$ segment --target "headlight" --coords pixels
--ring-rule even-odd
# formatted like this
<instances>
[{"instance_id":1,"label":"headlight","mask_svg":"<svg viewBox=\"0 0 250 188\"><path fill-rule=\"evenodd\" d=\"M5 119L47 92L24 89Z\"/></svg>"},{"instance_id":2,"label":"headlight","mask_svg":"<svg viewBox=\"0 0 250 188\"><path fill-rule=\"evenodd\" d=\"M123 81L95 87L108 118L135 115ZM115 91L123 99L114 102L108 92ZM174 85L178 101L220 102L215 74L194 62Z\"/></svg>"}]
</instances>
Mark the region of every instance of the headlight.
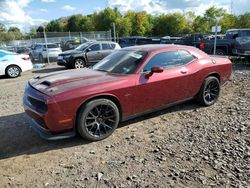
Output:
<instances>
[{"instance_id":1,"label":"headlight","mask_svg":"<svg viewBox=\"0 0 250 188\"><path fill-rule=\"evenodd\" d=\"M63 56L63 59L69 59L71 55L65 55L67 56Z\"/></svg>"}]
</instances>

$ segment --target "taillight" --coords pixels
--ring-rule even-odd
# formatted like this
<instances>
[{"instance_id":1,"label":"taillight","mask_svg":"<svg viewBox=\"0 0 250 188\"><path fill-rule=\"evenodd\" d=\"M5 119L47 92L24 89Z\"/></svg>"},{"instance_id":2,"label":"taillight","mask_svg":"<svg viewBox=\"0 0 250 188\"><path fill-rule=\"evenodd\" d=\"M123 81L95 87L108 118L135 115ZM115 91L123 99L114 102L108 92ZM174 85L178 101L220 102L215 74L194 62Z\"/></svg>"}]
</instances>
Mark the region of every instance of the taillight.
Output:
<instances>
[{"instance_id":1,"label":"taillight","mask_svg":"<svg viewBox=\"0 0 250 188\"><path fill-rule=\"evenodd\" d=\"M201 49L205 49L205 43L200 43L199 48Z\"/></svg>"},{"instance_id":2,"label":"taillight","mask_svg":"<svg viewBox=\"0 0 250 188\"><path fill-rule=\"evenodd\" d=\"M22 57L22 59L26 61L30 60L30 57Z\"/></svg>"}]
</instances>

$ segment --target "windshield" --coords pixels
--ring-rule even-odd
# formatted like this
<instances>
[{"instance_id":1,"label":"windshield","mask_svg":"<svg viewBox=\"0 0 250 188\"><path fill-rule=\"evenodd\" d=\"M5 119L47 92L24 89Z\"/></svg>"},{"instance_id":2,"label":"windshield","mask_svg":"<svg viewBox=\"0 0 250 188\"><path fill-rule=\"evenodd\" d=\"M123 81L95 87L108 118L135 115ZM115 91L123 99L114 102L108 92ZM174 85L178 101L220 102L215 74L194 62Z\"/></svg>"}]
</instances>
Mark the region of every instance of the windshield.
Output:
<instances>
[{"instance_id":1,"label":"windshield","mask_svg":"<svg viewBox=\"0 0 250 188\"><path fill-rule=\"evenodd\" d=\"M147 54L147 52L140 51L124 50L119 50L114 52L105 58L95 65L94 64L93 70L103 71L112 73L125 74L132 74L138 67L146 56Z\"/></svg>"},{"instance_id":2,"label":"windshield","mask_svg":"<svg viewBox=\"0 0 250 188\"><path fill-rule=\"evenodd\" d=\"M92 45L92 42L87 42L85 43L84 43L80 45L76 48L75 49L75 50L82 51L86 49L91 43Z\"/></svg>"}]
</instances>

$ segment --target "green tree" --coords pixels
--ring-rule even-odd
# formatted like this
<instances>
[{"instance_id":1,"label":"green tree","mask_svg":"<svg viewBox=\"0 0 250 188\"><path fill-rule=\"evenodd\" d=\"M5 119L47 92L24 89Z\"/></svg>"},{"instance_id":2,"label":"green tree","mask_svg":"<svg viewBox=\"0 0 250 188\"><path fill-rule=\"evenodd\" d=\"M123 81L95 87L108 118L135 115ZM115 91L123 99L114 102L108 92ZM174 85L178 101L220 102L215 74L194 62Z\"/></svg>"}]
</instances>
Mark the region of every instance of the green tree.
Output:
<instances>
[{"instance_id":1,"label":"green tree","mask_svg":"<svg viewBox=\"0 0 250 188\"><path fill-rule=\"evenodd\" d=\"M69 17L66 27L66 30L69 31L76 32L81 31L82 27L81 23L82 17L82 15L78 14L79 15L74 15Z\"/></svg>"},{"instance_id":2,"label":"green tree","mask_svg":"<svg viewBox=\"0 0 250 188\"><path fill-rule=\"evenodd\" d=\"M221 25L222 29L221 33L225 33L228 29L236 28L237 27L236 23L237 25L237 18L236 16L231 14L225 13L219 22L218 26L219 25Z\"/></svg>"},{"instance_id":3,"label":"green tree","mask_svg":"<svg viewBox=\"0 0 250 188\"><path fill-rule=\"evenodd\" d=\"M6 28L4 24L0 23L0 32L6 32Z\"/></svg>"},{"instance_id":4,"label":"green tree","mask_svg":"<svg viewBox=\"0 0 250 188\"><path fill-rule=\"evenodd\" d=\"M131 35L132 31L132 24L131 20L127 17L122 17L118 19L117 18L116 25L117 31L120 37L124 36L128 36Z\"/></svg>"},{"instance_id":5,"label":"green tree","mask_svg":"<svg viewBox=\"0 0 250 188\"><path fill-rule=\"evenodd\" d=\"M117 8L113 9L109 8L107 8L102 11L98 13L94 13L93 16L93 20L95 24L95 29L100 31L105 30L110 30L111 28L111 24L113 23L117 24L120 18L122 17L120 12L119 12Z\"/></svg>"},{"instance_id":6,"label":"green tree","mask_svg":"<svg viewBox=\"0 0 250 188\"><path fill-rule=\"evenodd\" d=\"M157 35L164 36L168 35L173 36L178 36L184 34L189 31L189 24L187 20L182 14L178 13L171 13L173 14L160 15L160 16L156 18L154 26L154 34Z\"/></svg>"},{"instance_id":7,"label":"green tree","mask_svg":"<svg viewBox=\"0 0 250 188\"><path fill-rule=\"evenodd\" d=\"M64 30L63 23L59 20L53 20L51 21L47 24L46 29L48 32L63 32Z\"/></svg>"},{"instance_id":8,"label":"green tree","mask_svg":"<svg viewBox=\"0 0 250 188\"><path fill-rule=\"evenodd\" d=\"M9 32L21 33L20 29L17 27L11 27L8 29L8 33Z\"/></svg>"},{"instance_id":9,"label":"green tree","mask_svg":"<svg viewBox=\"0 0 250 188\"><path fill-rule=\"evenodd\" d=\"M11 39L12 37L12 40L17 40L21 39L23 35L21 31L18 27L10 27L8 30L8 34Z\"/></svg>"},{"instance_id":10,"label":"green tree","mask_svg":"<svg viewBox=\"0 0 250 188\"><path fill-rule=\"evenodd\" d=\"M210 32L209 29L210 29L206 19L202 16L197 16L194 20L192 26L193 31L197 33L205 33Z\"/></svg>"},{"instance_id":11,"label":"green tree","mask_svg":"<svg viewBox=\"0 0 250 188\"><path fill-rule=\"evenodd\" d=\"M237 24L236 24L238 28L250 28L250 12L248 12L242 15L239 15L237 22Z\"/></svg>"}]
</instances>

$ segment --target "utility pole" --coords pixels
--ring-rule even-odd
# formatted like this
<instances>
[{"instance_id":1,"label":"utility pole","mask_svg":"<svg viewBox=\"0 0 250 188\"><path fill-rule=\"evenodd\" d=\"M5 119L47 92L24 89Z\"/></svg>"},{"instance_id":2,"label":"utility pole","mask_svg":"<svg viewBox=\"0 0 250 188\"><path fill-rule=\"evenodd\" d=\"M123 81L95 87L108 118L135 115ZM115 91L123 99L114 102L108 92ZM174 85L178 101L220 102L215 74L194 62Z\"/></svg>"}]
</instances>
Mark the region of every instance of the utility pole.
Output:
<instances>
[{"instance_id":1,"label":"utility pole","mask_svg":"<svg viewBox=\"0 0 250 188\"><path fill-rule=\"evenodd\" d=\"M218 22L216 19L215 33L215 37L214 46L214 50L213 54L215 55L216 54L216 50L217 38L217 30L218 26Z\"/></svg>"},{"instance_id":2,"label":"utility pole","mask_svg":"<svg viewBox=\"0 0 250 188\"><path fill-rule=\"evenodd\" d=\"M116 29L114 21L112 24L113 30L114 43L115 41L116 43Z\"/></svg>"},{"instance_id":3,"label":"utility pole","mask_svg":"<svg viewBox=\"0 0 250 188\"><path fill-rule=\"evenodd\" d=\"M233 0L231 0L230 8L231 10L230 9L232 15L233 13Z\"/></svg>"},{"instance_id":4,"label":"utility pole","mask_svg":"<svg viewBox=\"0 0 250 188\"><path fill-rule=\"evenodd\" d=\"M46 49L46 53L48 64L50 63L49 58L49 56L47 44L47 38L45 30L45 26L43 26L43 30L45 42Z\"/></svg>"}]
</instances>

